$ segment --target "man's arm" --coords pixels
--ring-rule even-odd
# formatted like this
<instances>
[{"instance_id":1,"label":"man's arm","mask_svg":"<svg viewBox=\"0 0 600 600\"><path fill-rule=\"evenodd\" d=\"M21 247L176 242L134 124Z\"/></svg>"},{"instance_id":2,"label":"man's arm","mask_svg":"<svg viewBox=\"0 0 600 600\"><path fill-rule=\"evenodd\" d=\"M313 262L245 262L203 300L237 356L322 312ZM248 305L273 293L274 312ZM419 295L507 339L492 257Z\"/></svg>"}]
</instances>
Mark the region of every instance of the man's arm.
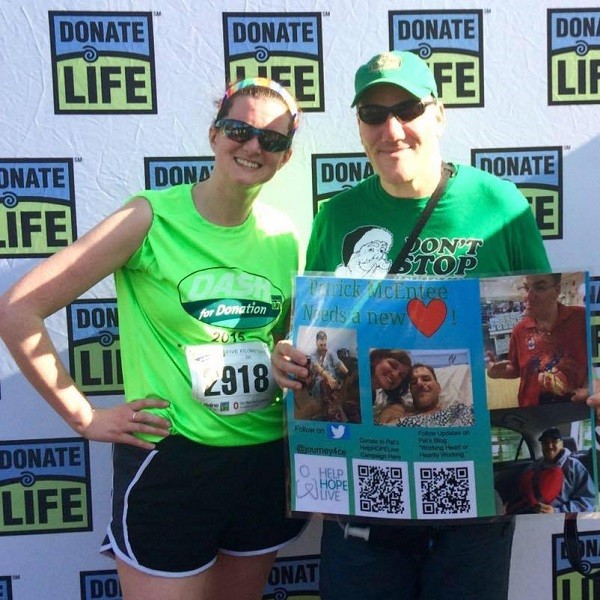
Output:
<instances>
[{"instance_id":1,"label":"man's arm","mask_svg":"<svg viewBox=\"0 0 600 600\"><path fill-rule=\"evenodd\" d=\"M593 481L588 471L582 463L576 459L569 457L568 462L569 463L568 470L565 474L565 480L564 487L569 489L565 489L564 493L569 495L564 501L557 500L555 506L556 512L590 512L594 510L595 500L595 493Z\"/></svg>"}]
</instances>

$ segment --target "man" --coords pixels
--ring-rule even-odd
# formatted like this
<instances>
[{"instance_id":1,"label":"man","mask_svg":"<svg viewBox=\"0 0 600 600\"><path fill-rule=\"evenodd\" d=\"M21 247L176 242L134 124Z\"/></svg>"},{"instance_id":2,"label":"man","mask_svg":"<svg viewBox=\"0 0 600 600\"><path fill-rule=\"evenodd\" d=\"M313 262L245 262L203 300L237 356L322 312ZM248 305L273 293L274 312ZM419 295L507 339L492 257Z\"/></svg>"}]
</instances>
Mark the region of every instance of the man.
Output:
<instances>
[{"instance_id":1,"label":"man","mask_svg":"<svg viewBox=\"0 0 600 600\"><path fill-rule=\"evenodd\" d=\"M409 385L413 404L409 409L402 404L394 404L382 410L378 423L406 427L441 427L472 426L474 421L474 415L472 406L456 400L444 403L441 398L441 387L434 369L432 366L419 363L415 363L412 368L412 373Z\"/></svg>"},{"instance_id":2,"label":"man","mask_svg":"<svg viewBox=\"0 0 600 600\"><path fill-rule=\"evenodd\" d=\"M590 473L580 461L572 457L570 450L564 447L563 440L560 432L555 426L545 430L538 439L541 443L543 456L525 471L521 479L521 487L528 510L534 512L547 514L594 511L595 496L594 486ZM561 477L555 477L558 472Z\"/></svg>"},{"instance_id":3,"label":"man","mask_svg":"<svg viewBox=\"0 0 600 600\"><path fill-rule=\"evenodd\" d=\"M336 354L327 348L327 335L325 331L319 330L316 335L316 349L309 355L309 377L304 381L310 395L319 406L319 418L329 421L345 422L349 421L358 422L360 418L360 409L357 403L346 402L346 398L342 397L340 382L348 375L349 371L345 364ZM345 405L348 409L348 415L344 409Z\"/></svg>"},{"instance_id":4,"label":"man","mask_svg":"<svg viewBox=\"0 0 600 600\"><path fill-rule=\"evenodd\" d=\"M493 355L486 371L490 378L520 378L518 397L519 407L570 401L573 397L578 398L579 390L586 386L587 366L586 315L582 306L566 306L559 302L561 274L525 275L521 289L524 296L525 310L523 319L513 328L509 346L508 360L495 361Z\"/></svg>"},{"instance_id":5,"label":"man","mask_svg":"<svg viewBox=\"0 0 600 600\"><path fill-rule=\"evenodd\" d=\"M324 384L325 381L331 390L335 390L339 388L339 384L338 377L348 375L348 369L338 356L327 348L327 335L325 331L321 330L316 333L316 349L310 356L310 376L309 391L312 396L318 398L323 398L326 387Z\"/></svg>"},{"instance_id":6,"label":"man","mask_svg":"<svg viewBox=\"0 0 600 600\"><path fill-rule=\"evenodd\" d=\"M342 276L348 266L340 262L349 239L356 239L356 231L388 252L389 264L393 264L443 175L440 141L445 121L445 109L439 100L435 78L425 62L412 53L394 51L377 55L358 69L355 78L355 95L351 106L356 106L359 135L375 174L326 202L315 219L307 251L306 271L329 271ZM504 600L507 596L511 546L514 527L513 521L469 525L381 526L371 528L369 540L344 534L354 529L349 522L324 521L321 551L321 599L326 600L438 600L443 595L445 600ZM551 269L529 204L513 184L467 165L457 165L428 221L407 252L397 272L410 276L436 276L442 278L457 276L499 275L514 272L547 272ZM306 356L288 343L278 343L272 356L275 379L280 386L299 390L301 377L307 377ZM368 236L366 229L377 233L376 240ZM384 257L378 256L378 265L384 264Z\"/></svg>"}]
</instances>

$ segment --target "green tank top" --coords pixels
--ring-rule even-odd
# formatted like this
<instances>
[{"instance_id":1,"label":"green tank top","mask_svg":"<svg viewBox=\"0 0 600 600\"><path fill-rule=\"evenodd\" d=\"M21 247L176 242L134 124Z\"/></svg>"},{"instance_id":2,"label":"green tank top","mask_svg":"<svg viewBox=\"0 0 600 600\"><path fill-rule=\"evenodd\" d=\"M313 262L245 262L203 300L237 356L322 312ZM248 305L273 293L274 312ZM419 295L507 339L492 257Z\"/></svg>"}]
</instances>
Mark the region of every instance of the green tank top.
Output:
<instances>
[{"instance_id":1,"label":"green tank top","mask_svg":"<svg viewBox=\"0 0 600 600\"><path fill-rule=\"evenodd\" d=\"M126 264L115 273L123 373L126 401L155 396L168 400L170 408L152 411L172 421L172 432L204 444L222 446L248 445L279 439L283 434L281 392L272 381L269 351L273 345L273 334L285 334L290 304L292 278L298 271L298 240L290 220L272 208L256 202L249 218L240 226L224 227L208 222L195 209L192 198L192 183L158 191L144 191L137 195L148 199L153 211L153 220L146 238Z\"/></svg>"}]
</instances>

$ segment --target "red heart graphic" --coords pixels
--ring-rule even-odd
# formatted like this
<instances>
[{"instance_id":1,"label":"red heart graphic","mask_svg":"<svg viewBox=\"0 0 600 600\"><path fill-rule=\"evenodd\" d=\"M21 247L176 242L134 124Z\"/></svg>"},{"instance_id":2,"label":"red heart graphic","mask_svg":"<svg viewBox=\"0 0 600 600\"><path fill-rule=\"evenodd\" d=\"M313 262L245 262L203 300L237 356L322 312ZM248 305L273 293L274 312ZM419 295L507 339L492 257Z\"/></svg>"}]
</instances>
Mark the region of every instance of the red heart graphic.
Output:
<instances>
[{"instance_id":1,"label":"red heart graphic","mask_svg":"<svg viewBox=\"0 0 600 600\"><path fill-rule=\"evenodd\" d=\"M409 301L407 308L408 316L417 329L427 337L431 337L441 326L445 320L447 313L447 308L445 302L440 299L432 299L427 306L419 299L413 299Z\"/></svg>"},{"instance_id":2,"label":"red heart graphic","mask_svg":"<svg viewBox=\"0 0 600 600\"><path fill-rule=\"evenodd\" d=\"M562 469L556 465L539 471L529 470L524 472L521 478L520 485L521 491L532 508L540 502L548 504L557 498L562 490L564 475ZM537 484L533 481L538 478ZM536 491L536 484L539 489ZM536 496L539 493L541 497Z\"/></svg>"}]
</instances>

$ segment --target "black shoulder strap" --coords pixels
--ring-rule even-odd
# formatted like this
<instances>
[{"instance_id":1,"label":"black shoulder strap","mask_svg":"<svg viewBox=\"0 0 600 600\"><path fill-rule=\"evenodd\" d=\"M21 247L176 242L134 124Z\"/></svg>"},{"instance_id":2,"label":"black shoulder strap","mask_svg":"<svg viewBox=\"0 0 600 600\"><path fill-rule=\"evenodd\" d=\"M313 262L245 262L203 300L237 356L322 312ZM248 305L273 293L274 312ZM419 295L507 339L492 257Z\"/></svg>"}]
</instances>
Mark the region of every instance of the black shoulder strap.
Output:
<instances>
[{"instance_id":1,"label":"black shoulder strap","mask_svg":"<svg viewBox=\"0 0 600 600\"><path fill-rule=\"evenodd\" d=\"M444 194L448 180L454 174L455 170L454 166L450 163L442 162L441 175L439 182L428 201L412 231L406 240L400 252L394 261L389 271L390 274L395 274L402 266L411 248L430 216L442 195Z\"/></svg>"},{"instance_id":2,"label":"black shoulder strap","mask_svg":"<svg viewBox=\"0 0 600 600\"><path fill-rule=\"evenodd\" d=\"M600 569L592 573L592 566L590 562L582 558L578 535L577 520L578 513L566 513L564 524L564 538L566 554L570 564L573 568L585 577L596 580L600 579Z\"/></svg>"}]
</instances>

